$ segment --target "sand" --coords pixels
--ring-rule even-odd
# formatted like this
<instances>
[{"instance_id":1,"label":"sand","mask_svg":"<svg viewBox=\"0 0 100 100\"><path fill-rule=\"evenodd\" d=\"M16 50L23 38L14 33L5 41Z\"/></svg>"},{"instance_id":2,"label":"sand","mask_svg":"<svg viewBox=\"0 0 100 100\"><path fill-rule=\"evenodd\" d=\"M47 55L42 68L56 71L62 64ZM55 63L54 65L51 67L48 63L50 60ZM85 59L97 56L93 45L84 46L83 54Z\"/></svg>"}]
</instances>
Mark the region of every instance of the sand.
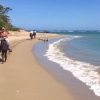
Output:
<instances>
[{"instance_id":1,"label":"sand","mask_svg":"<svg viewBox=\"0 0 100 100\"><path fill-rule=\"evenodd\" d=\"M0 64L0 100L75 100L73 96L71 94L68 89L64 88L64 86L54 79L55 78L51 75L40 65L39 64L35 57L32 53L32 48L34 44L38 42L38 39L35 39L31 41L28 36L29 34L28 32L22 31L20 32L17 33L19 34L10 34L9 37L11 45L13 48L14 46L13 51L9 56L7 62L3 64ZM56 35L52 36L49 37L55 37ZM23 35L24 33L24 37Z\"/></svg>"}]
</instances>

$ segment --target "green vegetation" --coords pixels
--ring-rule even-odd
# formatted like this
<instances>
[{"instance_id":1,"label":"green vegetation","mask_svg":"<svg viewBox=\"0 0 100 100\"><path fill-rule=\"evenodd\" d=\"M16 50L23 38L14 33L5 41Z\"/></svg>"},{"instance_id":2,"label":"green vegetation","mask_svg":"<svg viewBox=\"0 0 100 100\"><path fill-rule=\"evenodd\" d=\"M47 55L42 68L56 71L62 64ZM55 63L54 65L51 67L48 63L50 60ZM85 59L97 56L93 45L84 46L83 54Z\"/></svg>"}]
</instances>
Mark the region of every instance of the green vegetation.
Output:
<instances>
[{"instance_id":1,"label":"green vegetation","mask_svg":"<svg viewBox=\"0 0 100 100\"><path fill-rule=\"evenodd\" d=\"M4 27L9 30L18 31L20 29L18 28L17 28L11 24L10 19L11 18L7 15L8 13L8 12L12 10L10 7L4 7L4 6L0 4L0 30L3 26Z\"/></svg>"}]
</instances>

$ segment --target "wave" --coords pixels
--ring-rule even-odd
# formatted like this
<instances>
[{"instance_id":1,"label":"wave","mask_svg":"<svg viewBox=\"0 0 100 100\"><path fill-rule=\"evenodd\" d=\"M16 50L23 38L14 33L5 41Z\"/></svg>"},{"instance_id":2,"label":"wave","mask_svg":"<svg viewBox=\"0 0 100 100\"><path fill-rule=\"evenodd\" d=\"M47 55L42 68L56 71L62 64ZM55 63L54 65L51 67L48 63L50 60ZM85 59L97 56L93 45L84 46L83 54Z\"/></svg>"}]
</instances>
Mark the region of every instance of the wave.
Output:
<instances>
[{"instance_id":1,"label":"wave","mask_svg":"<svg viewBox=\"0 0 100 100\"><path fill-rule=\"evenodd\" d=\"M95 66L88 63L83 62L74 60L69 58L62 52L60 50L58 47L59 44L65 41L69 41L76 38L80 38L80 36L68 36L67 38L61 39L57 41L50 44L49 43L49 47L44 56L46 56L49 60L54 62L60 65L60 67L64 70L70 71L73 75L75 77L79 80L86 84L88 87L89 85L89 89L93 91L95 94L95 95L100 96L100 75L97 71L99 67L100 69L100 66Z\"/></svg>"}]
</instances>

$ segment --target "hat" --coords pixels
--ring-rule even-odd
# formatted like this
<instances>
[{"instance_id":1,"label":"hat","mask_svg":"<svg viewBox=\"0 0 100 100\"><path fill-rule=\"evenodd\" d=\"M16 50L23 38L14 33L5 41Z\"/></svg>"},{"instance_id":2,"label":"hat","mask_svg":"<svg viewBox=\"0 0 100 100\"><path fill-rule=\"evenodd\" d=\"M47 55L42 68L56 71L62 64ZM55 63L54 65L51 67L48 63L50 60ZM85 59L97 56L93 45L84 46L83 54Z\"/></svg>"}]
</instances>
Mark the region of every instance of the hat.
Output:
<instances>
[{"instance_id":1,"label":"hat","mask_svg":"<svg viewBox=\"0 0 100 100\"><path fill-rule=\"evenodd\" d=\"M6 28L2 27L2 31L3 30Z\"/></svg>"}]
</instances>

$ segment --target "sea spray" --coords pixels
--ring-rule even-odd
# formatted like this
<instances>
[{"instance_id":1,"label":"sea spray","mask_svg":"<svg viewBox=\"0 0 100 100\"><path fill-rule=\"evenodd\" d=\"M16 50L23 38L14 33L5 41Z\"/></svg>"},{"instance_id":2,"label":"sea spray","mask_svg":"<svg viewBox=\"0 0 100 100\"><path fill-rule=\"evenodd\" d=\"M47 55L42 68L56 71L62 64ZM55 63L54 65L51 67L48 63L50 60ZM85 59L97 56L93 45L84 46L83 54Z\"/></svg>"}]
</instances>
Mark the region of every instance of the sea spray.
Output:
<instances>
[{"instance_id":1,"label":"sea spray","mask_svg":"<svg viewBox=\"0 0 100 100\"><path fill-rule=\"evenodd\" d=\"M93 91L95 94L95 95L100 96L100 76L98 72L97 71L97 70L100 66L95 66L88 63L83 62L74 60L71 59L66 56L65 55L58 47L59 44L65 41L69 41L76 38L80 38L80 36L68 36L67 38L61 39L51 44L49 44L49 47L45 55L43 56L46 56L49 60L59 64L62 69L65 70L70 71L73 75L75 77L84 83L88 86L89 86L89 89Z\"/></svg>"}]
</instances>

